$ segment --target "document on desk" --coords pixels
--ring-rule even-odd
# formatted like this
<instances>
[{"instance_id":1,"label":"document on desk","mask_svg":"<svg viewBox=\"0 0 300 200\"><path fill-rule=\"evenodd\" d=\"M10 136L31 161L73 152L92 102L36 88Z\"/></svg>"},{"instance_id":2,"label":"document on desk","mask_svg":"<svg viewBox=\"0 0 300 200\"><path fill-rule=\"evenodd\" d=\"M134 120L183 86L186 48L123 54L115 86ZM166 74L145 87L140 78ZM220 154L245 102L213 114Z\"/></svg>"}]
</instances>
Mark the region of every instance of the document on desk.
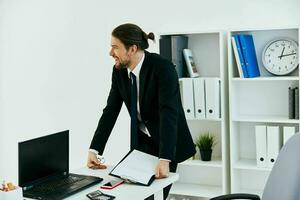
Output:
<instances>
[{"instance_id":1,"label":"document on desk","mask_svg":"<svg viewBox=\"0 0 300 200\"><path fill-rule=\"evenodd\" d=\"M154 156L137 150L133 150L126 155L112 170L109 174L113 176L117 177L129 182L146 186L150 186L153 181L154 181L155 177L155 169L159 159L157 159L159 158Z\"/></svg>"}]
</instances>

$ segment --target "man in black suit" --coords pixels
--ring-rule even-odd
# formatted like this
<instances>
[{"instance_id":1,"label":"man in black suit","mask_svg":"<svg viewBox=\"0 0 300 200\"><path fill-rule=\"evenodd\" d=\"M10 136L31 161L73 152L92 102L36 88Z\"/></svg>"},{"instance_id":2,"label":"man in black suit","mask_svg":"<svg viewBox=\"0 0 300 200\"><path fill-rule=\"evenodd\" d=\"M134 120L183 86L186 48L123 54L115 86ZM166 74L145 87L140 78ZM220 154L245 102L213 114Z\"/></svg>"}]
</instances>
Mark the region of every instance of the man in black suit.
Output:
<instances>
[{"instance_id":1,"label":"man in black suit","mask_svg":"<svg viewBox=\"0 0 300 200\"><path fill-rule=\"evenodd\" d=\"M122 24L114 29L112 33L110 54L115 60L115 64L113 68L111 88L107 102L90 146L87 165L91 168L107 168L97 160L96 154L103 154L105 146L124 102L128 110L131 117L131 149L136 149L159 157L159 161L156 168L156 178L164 178L168 176L169 171L176 172L177 164L189 158L195 154L195 148L193 142L186 120L182 106L177 74L174 65L170 62L157 54L144 51L149 47L148 39L154 40L154 33L146 34L139 26L132 24ZM164 198L166 199L171 186L164 189Z\"/></svg>"}]
</instances>

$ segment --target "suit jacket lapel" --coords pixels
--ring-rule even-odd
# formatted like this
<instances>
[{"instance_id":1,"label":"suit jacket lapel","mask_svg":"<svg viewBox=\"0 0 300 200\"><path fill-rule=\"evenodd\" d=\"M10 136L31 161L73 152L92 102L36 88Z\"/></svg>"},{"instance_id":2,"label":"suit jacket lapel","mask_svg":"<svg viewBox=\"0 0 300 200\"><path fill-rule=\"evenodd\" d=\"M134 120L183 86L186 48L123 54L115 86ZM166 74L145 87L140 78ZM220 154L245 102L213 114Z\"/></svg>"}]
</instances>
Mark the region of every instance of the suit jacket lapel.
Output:
<instances>
[{"instance_id":1,"label":"suit jacket lapel","mask_svg":"<svg viewBox=\"0 0 300 200\"><path fill-rule=\"evenodd\" d=\"M140 110L142 110L142 105L145 89L145 84L147 76L149 70L150 58L150 53L146 51L145 52L145 56L140 72L140 78L139 85L140 83L139 94L140 92L139 97Z\"/></svg>"}]
</instances>

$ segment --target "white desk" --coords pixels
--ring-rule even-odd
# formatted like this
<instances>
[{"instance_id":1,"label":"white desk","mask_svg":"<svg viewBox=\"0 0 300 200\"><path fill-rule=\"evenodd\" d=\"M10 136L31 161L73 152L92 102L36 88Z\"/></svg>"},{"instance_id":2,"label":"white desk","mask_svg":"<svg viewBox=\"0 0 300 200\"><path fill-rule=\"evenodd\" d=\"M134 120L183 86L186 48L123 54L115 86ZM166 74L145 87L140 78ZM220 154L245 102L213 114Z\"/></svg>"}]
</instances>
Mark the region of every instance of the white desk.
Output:
<instances>
[{"instance_id":1,"label":"white desk","mask_svg":"<svg viewBox=\"0 0 300 200\"><path fill-rule=\"evenodd\" d=\"M100 177L104 179L101 183L97 184L82 191L65 199L68 200L89 200L86 196L89 192L92 192L96 190L100 190L104 193L112 195L116 197L116 200L122 200L126 199L135 200L142 200L154 194L155 196L155 200L163 200L163 188L175 182L179 179L179 175L175 173L170 173L170 176L168 178L160 179L155 179L150 186L143 186L125 183L111 190L100 189L100 186L109 181L115 179L114 177L108 175L112 168L113 167L109 167L105 170L94 170L86 168L79 169L72 172L73 173L79 174L96 176Z\"/></svg>"}]
</instances>

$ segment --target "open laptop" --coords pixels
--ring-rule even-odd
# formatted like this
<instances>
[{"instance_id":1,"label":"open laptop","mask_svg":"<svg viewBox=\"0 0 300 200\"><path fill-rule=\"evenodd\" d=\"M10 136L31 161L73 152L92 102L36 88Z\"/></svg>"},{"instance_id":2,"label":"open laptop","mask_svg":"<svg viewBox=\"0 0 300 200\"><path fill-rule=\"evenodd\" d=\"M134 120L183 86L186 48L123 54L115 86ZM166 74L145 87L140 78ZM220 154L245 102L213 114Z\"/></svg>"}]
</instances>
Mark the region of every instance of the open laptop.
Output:
<instances>
[{"instance_id":1,"label":"open laptop","mask_svg":"<svg viewBox=\"0 0 300 200\"><path fill-rule=\"evenodd\" d=\"M38 138L22 142L20 142L18 146L19 162L19 184L23 189L23 193L24 197L36 199L42 199L49 200L62 199L97 183L101 182L104 179L97 177L73 174L69 173L69 131L67 130L61 132Z\"/></svg>"}]
</instances>

